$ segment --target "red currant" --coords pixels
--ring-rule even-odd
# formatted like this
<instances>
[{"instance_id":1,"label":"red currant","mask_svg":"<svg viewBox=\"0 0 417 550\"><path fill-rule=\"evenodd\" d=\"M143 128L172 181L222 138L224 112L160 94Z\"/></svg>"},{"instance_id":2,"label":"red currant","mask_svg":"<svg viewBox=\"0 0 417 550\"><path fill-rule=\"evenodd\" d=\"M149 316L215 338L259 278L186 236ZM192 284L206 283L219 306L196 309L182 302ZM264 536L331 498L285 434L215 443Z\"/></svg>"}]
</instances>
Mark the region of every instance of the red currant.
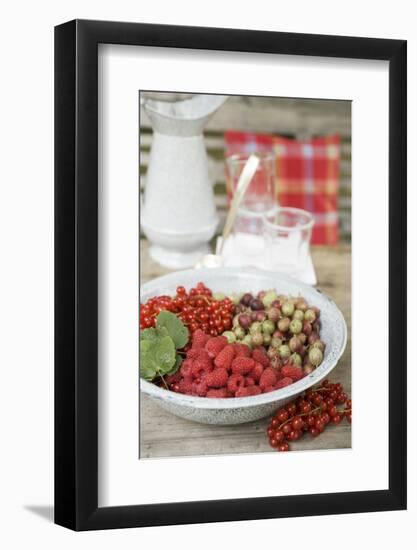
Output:
<instances>
[{"instance_id":1,"label":"red currant","mask_svg":"<svg viewBox=\"0 0 417 550\"><path fill-rule=\"evenodd\" d=\"M314 416L309 415L308 417L307 415L307 425L311 427L315 426L315 424L316 420Z\"/></svg>"},{"instance_id":2,"label":"red currant","mask_svg":"<svg viewBox=\"0 0 417 550\"><path fill-rule=\"evenodd\" d=\"M300 417L295 417L292 421L292 429L296 431L301 430L304 424L303 419Z\"/></svg>"},{"instance_id":3,"label":"red currant","mask_svg":"<svg viewBox=\"0 0 417 550\"><path fill-rule=\"evenodd\" d=\"M328 410L328 414L332 417L336 416L338 413L337 407L333 405Z\"/></svg>"},{"instance_id":4,"label":"red currant","mask_svg":"<svg viewBox=\"0 0 417 550\"><path fill-rule=\"evenodd\" d=\"M320 435L320 431L315 427L311 427L309 430L310 433L312 437L316 437Z\"/></svg>"},{"instance_id":5,"label":"red currant","mask_svg":"<svg viewBox=\"0 0 417 550\"><path fill-rule=\"evenodd\" d=\"M342 417L338 414L335 415L331 417L331 422L335 424L339 424L340 423L342 418L340 418Z\"/></svg>"},{"instance_id":6,"label":"red currant","mask_svg":"<svg viewBox=\"0 0 417 550\"><path fill-rule=\"evenodd\" d=\"M288 411L289 416L293 416L295 415L297 411L297 407L296 407L295 403L291 403L286 406L287 413Z\"/></svg>"},{"instance_id":7,"label":"red currant","mask_svg":"<svg viewBox=\"0 0 417 550\"><path fill-rule=\"evenodd\" d=\"M327 413L323 413L321 417L321 421L326 425L330 422L331 418L329 414Z\"/></svg>"},{"instance_id":8,"label":"red currant","mask_svg":"<svg viewBox=\"0 0 417 550\"><path fill-rule=\"evenodd\" d=\"M282 423L288 420L289 416L288 412L284 409L280 409L276 415L276 418L280 421L278 422Z\"/></svg>"},{"instance_id":9,"label":"red currant","mask_svg":"<svg viewBox=\"0 0 417 550\"><path fill-rule=\"evenodd\" d=\"M275 438L280 444L283 441L285 436L283 431L281 430L277 430L275 433Z\"/></svg>"}]
</instances>

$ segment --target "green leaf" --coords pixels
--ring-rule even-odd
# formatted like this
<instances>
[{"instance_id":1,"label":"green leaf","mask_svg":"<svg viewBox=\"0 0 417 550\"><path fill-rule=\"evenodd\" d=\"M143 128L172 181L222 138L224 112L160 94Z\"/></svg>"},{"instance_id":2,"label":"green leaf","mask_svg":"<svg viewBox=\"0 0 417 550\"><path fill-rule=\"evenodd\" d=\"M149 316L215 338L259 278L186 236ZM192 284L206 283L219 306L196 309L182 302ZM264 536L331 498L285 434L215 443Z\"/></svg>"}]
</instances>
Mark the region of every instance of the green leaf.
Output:
<instances>
[{"instance_id":1,"label":"green leaf","mask_svg":"<svg viewBox=\"0 0 417 550\"><path fill-rule=\"evenodd\" d=\"M140 376L146 380L150 381L154 380L156 376L162 376L168 373L174 373L179 367L181 363L181 358L177 359L175 343L172 337L169 333L171 331L177 339L177 342L182 343L184 339L183 329L185 328L182 323L178 326L177 319L173 314L174 320L170 317L170 312L163 312L169 314L166 316L162 315L162 323L155 328L151 328L145 329L140 332ZM184 345L188 339L188 330L186 329L186 339Z\"/></svg>"},{"instance_id":2,"label":"green leaf","mask_svg":"<svg viewBox=\"0 0 417 550\"><path fill-rule=\"evenodd\" d=\"M179 349L183 348L187 344L189 337L189 333L187 327L171 312L163 311L158 314L157 319L157 326L158 330L166 329L169 335L172 339L176 348Z\"/></svg>"},{"instance_id":3,"label":"green leaf","mask_svg":"<svg viewBox=\"0 0 417 550\"><path fill-rule=\"evenodd\" d=\"M153 344L153 351L152 349L153 360L157 366L157 369L159 373L165 374L171 370L175 364L176 360L176 352L174 342L170 336L166 336L161 338Z\"/></svg>"},{"instance_id":4,"label":"green leaf","mask_svg":"<svg viewBox=\"0 0 417 550\"><path fill-rule=\"evenodd\" d=\"M141 355L144 354L146 354L151 350L152 346L152 341L150 340L141 340L140 343L140 349Z\"/></svg>"},{"instance_id":5,"label":"green leaf","mask_svg":"<svg viewBox=\"0 0 417 550\"><path fill-rule=\"evenodd\" d=\"M168 330L164 327L159 327L155 328L150 328L144 329L140 331L140 340L146 340L155 341L159 339L160 337L169 335Z\"/></svg>"},{"instance_id":6,"label":"green leaf","mask_svg":"<svg viewBox=\"0 0 417 550\"><path fill-rule=\"evenodd\" d=\"M168 372L166 372L166 375L171 375L178 371L181 365L183 360L181 356L177 354L175 363L171 370Z\"/></svg>"},{"instance_id":7,"label":"green leaf","mask_svg":"<svg viewBox=\"0 0 417 550\"><path fill-rule=\"evenodd\" d=\"M162 327L156 327L157 332L160 337L170 336L168 331L166 327L164 326L160 326Z\"/></svg>"},{"instance_id":8,"label":"green leaf","mask_svg":"<svg viewBox=\"0 0 417 550\"><path fill-rule=\"evenodd\" d=\"M154 355L153 350L155 345L153 340L142 340L140 343L140 376L146 380L151 381L155 378L157 370L157 366L155 363L153 355Z\"/></svg>"},{"instance_id":9,"label":"green leaf","mask_svg":"<svg viewBox=\"0 0 417 550\"><path fill-rule=\"evenodd\" d=\"M143 341L153 341L157 339L158 337L158 332L153 328L146 328L148 329L141 330L140 333L140 340Z\"/></svg>"}]
</instances>

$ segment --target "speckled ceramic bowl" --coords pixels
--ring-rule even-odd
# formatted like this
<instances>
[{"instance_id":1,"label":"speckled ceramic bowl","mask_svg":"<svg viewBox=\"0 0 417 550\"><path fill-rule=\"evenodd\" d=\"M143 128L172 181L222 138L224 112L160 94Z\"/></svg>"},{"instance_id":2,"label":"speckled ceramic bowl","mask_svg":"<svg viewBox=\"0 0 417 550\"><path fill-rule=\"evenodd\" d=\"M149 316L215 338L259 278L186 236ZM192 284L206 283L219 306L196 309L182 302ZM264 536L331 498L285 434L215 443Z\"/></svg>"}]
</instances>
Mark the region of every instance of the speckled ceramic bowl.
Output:
<instances>
[{"instance_id":1,"label":"speckled ceramic bowl","mask_svg":"<svg viewBox=\"0 0 417 550\"><path fill-rule=\"evenodd\" d=\"M322 364L309 375L299 381L279 390L256 396L241 398L206 398L189 396L165 390L140 378L140 390L157 402L159 406L180 417L202 423L230 425L253 421L267 416L308 388L314 385L329 374L343 354L347 339L347 327L342 314L334 302L315 288L281 274L253 269L219 268L179 271L153 280L141 286L141 302L144 302L153 296L163 294L174 295L178 284L189 288L202 281L213 290L227 293L249 291L255 293L261 290L273 288L280 294L301 295L311 304L321 309L321 338L327 344Z\"/></svg>"}]
</instances>

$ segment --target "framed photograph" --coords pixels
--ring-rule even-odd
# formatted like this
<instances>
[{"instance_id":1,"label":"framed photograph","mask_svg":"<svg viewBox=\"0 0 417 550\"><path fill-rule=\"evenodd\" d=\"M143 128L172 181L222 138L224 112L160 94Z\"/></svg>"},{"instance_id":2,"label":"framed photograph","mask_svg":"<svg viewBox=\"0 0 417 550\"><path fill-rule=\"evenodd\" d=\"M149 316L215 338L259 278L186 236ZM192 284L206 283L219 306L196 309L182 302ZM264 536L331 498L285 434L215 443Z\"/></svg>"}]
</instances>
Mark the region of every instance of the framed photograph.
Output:
<instances>
[{"instance_id":1,"label":"framed photograph","mask_svg":"<svg viewBox=\"0 0 417 550\"><path fill-rule=\"evenodd\" d=\"M406 509L406 40L396 40L77 20L55 27L55 523L76 530L87 530Z\"/></svg>"}]
</instances>

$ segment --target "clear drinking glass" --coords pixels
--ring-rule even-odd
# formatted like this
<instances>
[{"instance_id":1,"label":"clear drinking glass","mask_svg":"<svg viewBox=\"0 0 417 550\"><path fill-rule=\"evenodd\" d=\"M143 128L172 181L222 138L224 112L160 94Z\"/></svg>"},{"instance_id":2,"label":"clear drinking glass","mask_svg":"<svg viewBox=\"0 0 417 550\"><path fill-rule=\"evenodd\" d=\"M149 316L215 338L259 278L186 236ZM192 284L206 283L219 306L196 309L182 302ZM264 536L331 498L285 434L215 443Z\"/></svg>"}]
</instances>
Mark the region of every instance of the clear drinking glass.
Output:
<instances>
[{"instance_id":1,"label":"clear drinking glass","mask_svg":"<svg viewBox=\"0 0 417 550\"><path fill-rule=\"evenodd\" d=\"M266 215L270 215L275 211L277 204L275 181L275 165L274 154L269 152L254 152L260 159L258 167L252 180L239 207L237 217L234 226L234 234L251 234L261 236L263 229L262 217ZM229 193L233 194L237 186L240 175L250 154L236 154L228 157L226 163L228 186Z\"/></svg>"},{"instance_id":2,"label":"clear drinking glass","mask_svg":"<svg viewBox=\"0 0 417 550\"><path fill-rule=\"evenodd\" d=\"M265 268L295 276L301 273L306 269L309 256L309 251L312 229L314 222L313 215L304 210L290 207L279 207L272 213L263 217L264 251L264 262Z\"/></svg>"}]
</instances>

